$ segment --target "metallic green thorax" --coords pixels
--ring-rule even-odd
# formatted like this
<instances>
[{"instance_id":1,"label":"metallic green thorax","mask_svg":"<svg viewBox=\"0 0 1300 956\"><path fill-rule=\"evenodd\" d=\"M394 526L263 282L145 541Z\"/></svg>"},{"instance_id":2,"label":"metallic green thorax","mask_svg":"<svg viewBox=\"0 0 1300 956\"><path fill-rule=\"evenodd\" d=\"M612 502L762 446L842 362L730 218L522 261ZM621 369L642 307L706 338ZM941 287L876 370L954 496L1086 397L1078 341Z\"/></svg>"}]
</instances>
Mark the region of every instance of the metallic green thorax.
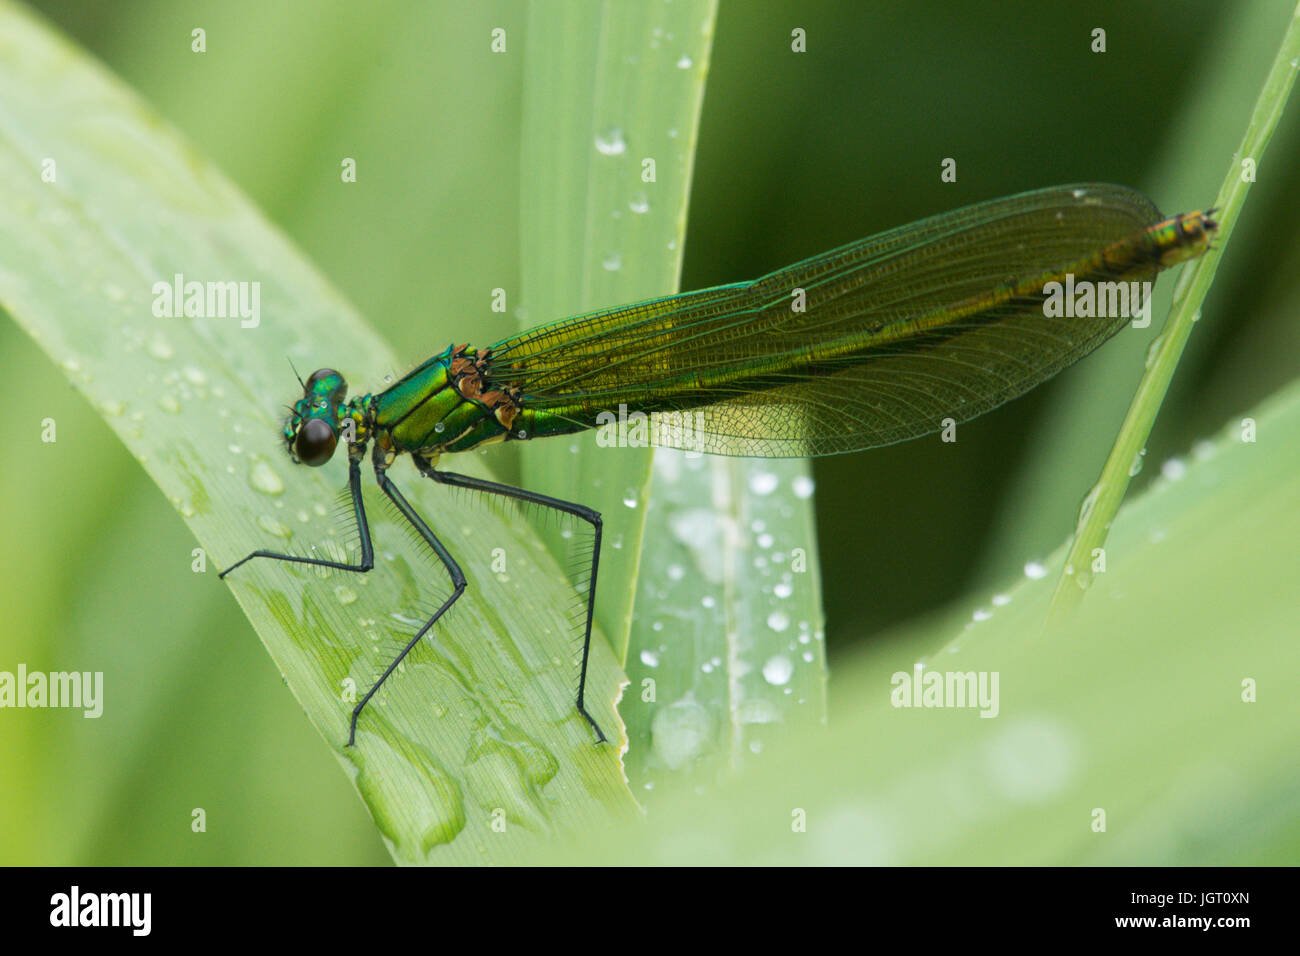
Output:
<instances>
[{"instance_id":1,"label":"metallic green thorax","mask_svg":"<svg viewBox=\"0 0 1300 956\"><path fill-rule=\"evenodd\" d=\"M590 424L535 416L523 409L518 390L493 387L490 376L491 349L480 350L467 345L454 346L427 360L382 393L361 396L341 406L340 421L352 420L356 443L374 440L384 451L395 454L412 453L433 461L443 453L463 452L488 443L537 437L539 433L528 427L536 422L544 426L540 434L553 435L581 430Z\"/></svg>"},{"instance_id":2,"label":"metallic green thorax","mask_svg":"<svg viewBox=\"0 0 1300 956\"><path fill-rule=\"evenodd\" d=\"M373 422L376 440L388 450L398 453L409 452L432 458L445 451L464 451L484 443L506 438L513 407L503 393L484 394L478 350L460 345L429 359L388 389L373 398Z\"/></svg>"}]
</instances>

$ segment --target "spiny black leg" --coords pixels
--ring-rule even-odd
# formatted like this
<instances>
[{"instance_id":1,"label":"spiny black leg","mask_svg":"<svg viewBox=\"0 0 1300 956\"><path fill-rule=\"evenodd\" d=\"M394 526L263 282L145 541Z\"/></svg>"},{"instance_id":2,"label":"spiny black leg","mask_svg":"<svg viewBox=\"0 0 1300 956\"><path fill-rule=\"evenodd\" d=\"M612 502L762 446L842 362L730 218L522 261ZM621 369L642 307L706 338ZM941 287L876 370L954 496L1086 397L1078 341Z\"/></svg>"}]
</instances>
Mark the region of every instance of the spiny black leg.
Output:
<instances>
[{"instance_id":1,"label":"spiny black leg","mask_svg":"<svg viewBox=\"0 0 1300 956\"><path fill-rule=\"evenodd\" d=\"M356 706L352 712L348 746L354 746L357 721L362 710L386 680L433 625L463 593L466 587L466 580L458 564L423 520L386 475L385 467L376 448L374 467L378 485L394 504L402 515L433 550L448 571L453 587L452 594L424 624L390 664L384 672Z\"/></svg>"},{"instance_id":2,"label":"spiny black leg","mask_svg":"<svg viewBox=\"0 0 1300 956\"><path fill-rule=\"evenodd\" d=\"M583 650L577 697L577 708L595 731L601 743L608 739L585 707L584 698L590 648L603 522L600 513L588 507L515 487L464 475L436 470L427 462L416 457L416 464L424 475L440 483L507 497L536 504L575 516L589 523L594 528L594 544L590 576Z\"/></svg>"},{"instance_id":3,"label":"spiny black leg","mask_svg":"<svg viewBox=\"0 0 1300 956\"><path fill-rule=\"evenodd\" d=\"M361 545L361 560L356 564L311 558L263 550L256 550L218 574L222 578L252 558L263 557L287 562L311 565L356 572L368 572L374 567L372 542L362 499L360 481L360 459L352 459L349 465L349 489Z\"/></svg>"}]
</instances>

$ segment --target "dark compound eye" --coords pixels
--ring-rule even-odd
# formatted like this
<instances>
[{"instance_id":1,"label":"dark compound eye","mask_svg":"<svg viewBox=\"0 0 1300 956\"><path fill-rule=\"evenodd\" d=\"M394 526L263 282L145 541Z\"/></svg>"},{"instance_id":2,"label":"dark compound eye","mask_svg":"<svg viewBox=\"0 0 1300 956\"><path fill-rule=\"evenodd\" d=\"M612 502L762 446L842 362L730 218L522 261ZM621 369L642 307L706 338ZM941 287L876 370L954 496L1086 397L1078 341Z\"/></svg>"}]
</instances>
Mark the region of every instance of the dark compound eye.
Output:
<instances>
[{"instance_id":1,"label":"dark compound eye","mask_svg":"<svg viewBox=\"0 0 1300 956\"><path fill-rule=\"evenodd\" d=\"M294 444L295 455L301 463L314 467L321 466L329 461L337 445L337 436L328 423L320 419L308 419L299 429Z\"/></svg>"}]
</instances>

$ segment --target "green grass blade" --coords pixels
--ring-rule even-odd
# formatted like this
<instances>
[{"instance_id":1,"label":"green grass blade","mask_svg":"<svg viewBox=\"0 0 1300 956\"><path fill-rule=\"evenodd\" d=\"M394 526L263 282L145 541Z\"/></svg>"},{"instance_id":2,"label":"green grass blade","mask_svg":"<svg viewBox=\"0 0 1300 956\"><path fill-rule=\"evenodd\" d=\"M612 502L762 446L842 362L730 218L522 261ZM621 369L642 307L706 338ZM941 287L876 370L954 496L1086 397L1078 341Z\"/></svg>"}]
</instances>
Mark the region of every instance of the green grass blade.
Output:
<instances>
[{"instance_id":1,"label":"green grass blade","mask_svg":"<svg viewBox=\"0 0 1300 956\"><path fill-rule=\"evenodd\" d=\"M822 615L809 465L802 461L693 460L670 450L650 451L600 448L589 434L524 449L524 472L529 485L601 510L607 527L597 611L602 627L637 678L621 709L630 735L629 772L641 793L672 776L722 760L733 768L768 741L825 718L825 680ZM693 152L714 13L711 1L668 5L579 4L537 7L530 23L524 142L523 270L527 305L522 325L677 291ZM647 159L654 162L654 182L642 181Z\"/></svg>"},{"instance_id":2,"label":"green grass blade","mask_svg":"<svg viewBox=\"0 0 1300 956\"><path fill-rule=\"evenodd\" d=\"M294 469L282 456L278 435L280 407L295 391L287 359L305 372L330 360L360 388L402 363L234 188L115 80L20 9L0 7L0 304L64 370L177 508L202 545L212 589L221 589L214 572L254 547L348 549L347 527L330 516L345 474L339 463L320 470ZM361 720L357 748L345 751L348 682L361 692L445 589L443 573L409 538L376 496L368 496L379 566L372 575L329 574L256 561L237 572L230 585L299 702L349 774L398 861L504 861L555 831L590 829L630 808L615 747L597 748L572 705L575 649L566 614L571 595L544 546L511 511L451 500L400 467L393 476L462 563L472 588L433 642L417 649ZM180 273L193 280L260 282L262 320L254 329L224 318L157 318L153 312L154 286ZM618 733L613 704L622 672L602 643L596 650L588 697L606 730ZM55 162L53 182L41 181L46 157ZM156 599L143 580L138 600ZM129 687L129 673L106 676Z\"/></svg>"},{"instance_id":3,"label":"green grass blade","mask_svg":"<svg viewBox=\"0 0 1300 956\"><path fill-rule=\"evenodd\" d=\"M809 734L826 718L826 668L820 578L811 495L813 488L807 461L733 459L657 450L646 525L647 536L632 632L633 655L626 666L633 685L621 708L632 744L627 758L629 779L643 803L656 796L667 785L690 779L709 786L720 765L733 772L780 741Z\"/></svg>"},{"instance_id":4,"label":"green grass blade","mask_svg":"<svg viewBox=\"0 0 1300 956\"><path fill-rule=\"evenodd\" d=\"M1233 230L1254 176L1247 176L1242 163L1247 159L1258 165L1281 116L1300 67L1300 6L1296 7L1269 74L1260 93L1242 141L1229 166L1215 204L1221 224L1214 251L1187 266L1175 287L1173 308L1094 490L1088 495L1052 605L1052 619L1058 622L1076 608L1096 578L1092 569L1132 476L1132 467L1146 443L1185 346Z\"/></svg>"},{"instance_id":5,"label":"green grass blade","mask_svg":"<svg viewBox=\"0 0 1300 956\"><path fill-rule=\"evenodd\" d=\"M677 291L693 158L716 6L714 0L690 0L670 5L578 2L533 4L528 29L522 145L522 277L525 300L520 327ZM620 658L626 654L645 516L644 502L651 461L650 449L599 449L593 433L522 448L524 482L531 488L596 508L606 521L596 615ZM558 553L564 554L564 542L551 538Z\"/></svg>"}]
</instances>

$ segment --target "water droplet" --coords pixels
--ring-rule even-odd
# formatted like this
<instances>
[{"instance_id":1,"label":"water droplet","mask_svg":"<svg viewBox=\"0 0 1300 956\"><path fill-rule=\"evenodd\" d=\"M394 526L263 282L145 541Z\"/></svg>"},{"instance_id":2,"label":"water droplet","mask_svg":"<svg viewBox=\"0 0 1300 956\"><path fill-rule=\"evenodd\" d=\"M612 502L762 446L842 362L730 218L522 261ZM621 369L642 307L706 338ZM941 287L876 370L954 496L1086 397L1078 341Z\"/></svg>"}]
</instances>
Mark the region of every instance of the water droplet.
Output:
<instances>
[{"instance_id":1,"label":"water droplet","mask_svg":"<svg viewBox=\"0 0 1300 956\"><path fill-rule=\"evenodd\" d=\"M1000 593L993 596L991 603L996 607L1004 606L1009 604L1011 600L1010 594Z\"/></svg>"},{"instance_id":2,"label":"water droplet","mask_svg":"<svg viewBox=\"0 0 1300 956\"><path fill-rule=\"evenodd\" d=\"M790 624L790 617L783 611L775 610L768 615L766 622L769 628L777 632L781 632L787 629Z\"/></svg>"},{"instance_id":3,"label":"water droplet","mask_svg":"<svg viewBox=\"0 0 1300 956\"><path fill-rule=\"evenodd\" d=\"M811 497L815 489L815 483L811 477L804 475L799 475L794 478L792 484L793 493L797 498L804 499Z\"/></svg>"},{"instance_id":4,"label":"water droplet","mask_svg":"<svg viewBox=\"0 0 1300 956\"><path fill-rule=\"evenodd\" d=\"M168 360L174 357L174 348L165 338L160 335L155 335L148 343L146 347L148 354L157 359L162 360Z\"/></svg>"},{"instance_id":5,"label":"water droplet","mask_svg":"<svg viewBox=\"0 0 1300 956\"><path fill-rule=\"evenodd\" d=\"M672 581L679 581L683 579L685 575L685 569L680 565L675 563L669 565L666 569L667 578Z\"/></svg>"},{"instance_id":6,"label":"water droplet","mask_svg":"<svg viewBox=\"0 0 1300 956\"><path fill-rule=\"evenodd\" d=\"M595 141L596 148L602 155L615 156L625 154L627 146L623 131L619 128L610 128L597 134Z\"/></svg>"},{"instance_id":7,"label":"water droplet","mask_svg":"<svg viewBox=\"0 0 1300 956\"><path fill-rule=\"evenodd\" d=\"M763 664L762 672L765 680L769 683L776 686L786 685L793 675L793 664L785 655L774 655Z\"/></svg>"},{"instance_id":8,"label":"water droplet","mask_svg":"<svg viewBox=\"0 0 1300 956\"><path fill-rule=\"evenodd\" d=\"M170 414L176 414L180 412L181 408L180 404L176 398L169 394L165 394L158 399L157 405L161 410Z\"/></svg>"},{"instance_id":9,"label":"water droplet","mask_svg":"<svg viewBox=\"0 0 1300 956\"><path fill-rule=\"evenodd\" d=\"M694 64L690 56L686 54L682 54L676 62L677 68L685 70L689 68Z\"/></svg>"},{"instance_id":10,"label":"water droplet","mask_svg":"<svg viewBox=\"0 0 1300 956\"><path fill-rule=\"evenodd\" d=\"M601 266L607 271L613 272L620 271L622 262L621 254L617 252L611 252L604 257L601 262Z\"/></svg>"},{"instance_id":11,"label":"water droplet","mask_svg":"<svg viewBox=\"0 0 1300 956\"><path fill-rule=\"evenodd\" d=\"M265 461L258 461L252 467L249 477L250 485L256 490L265 494L274 496L282 494L285 489L284 483L276 471Z\"/></svg>"},{"instance_id":12,"label":"water droplet","mask_svg":"<svg viewBox=\"0 0 1300 956\"><path fill-rule=\"evenodd\" d=\"M1176 481L1182 479L1186 474L1187 469L1186 464L1181 458L1174 457L1167 460L1161 465L1161 473L1163 477L1171 481Z\"/></svg>"},{"instance_id":13,"label":"water droplet","mask_svg":"<svg viewBox=\"0 0 1300 956\"><path fill-rule=\"evenodd\" d=\"M1130 478L1137 475L1142 471L1146 449L1144 448L1139 451L1130 464L1128 471Z\"/></svg>"},{"instance_id":14,"label":"water droplet","mask_svg":"<svg viewBox=\"0 0 1300 956\"><path fill-rule=\"evenodd\" d=\"M634 197L629 203L629 207L632 212L638 214L643 214L649 211L650 205L647 197L642 193Z\"/></svg>"},{"instance_id":15,"label":"water droplet","mask_svg":"<svg viewBox=\"0 0 1300 956\"><path fill-rule=\"evenodd\" d=\"M779 485L779 478L774 472L757 472L751 476L748 484L750 491L757 495L766 495L776 490Z\"/></svg>"},{"instance_id":16,"label":"water droplet","mask_svg":"<svg viewBox=\"0 0 1300 956\"><path fill-rule=\"evenodd\" d=\"M335 594L340 603L345 605L353 603L357 600L358 596L356 592L351 588L344 585L341 585L335 588Z\"/></svg>"},{"instance_id":17,"label":"water droplet","mask_svg":"<svg viewBox=\"0 0 1300 956\"><path fill-rule=\"evenodd\" d=\"M773 592L776 597L783 599L789 598L793 592L793 587L789 582L783 581L774 585Z\"/></svg>"},{"instance_id":18,"label":"water droplet","mask_svg":"<svg viewBox=\"0 0 1300 956\"><path fill-rule=\"evenodd\" d=\"M1024 573L1026 577L1032 580L1036 580L1044 578L1047 574L1047 569L1042 563L1035 561L1029 561L1024 566Z\"/></svg>"},{"instance_id":19,"label":"water droplet","mask_svg":"<svg viewBox=\"0 0 1300 956\"><path fill-rule=\"evenodd\" d=\"M1091 512L1101 491L1101 486L1099 484L1094 486L1085 497L1080 506L1078 518L1078 523L1081 524L1087 519Z\"/></svg>"},{"instance_id":20,"label":"water droplet","mask_svg":"<svg viewBox=\"0 0 1300 956\"><path fill-rule=\"evenodd\" d=\"M621 502L627 507L633 509L638 506L638 496L636 488L628 487L625 491Z\"/></svg>"},{"instance_id":21,"label":"water droplet","mask_svg":"<svg viewBox=\"0 0 1300 956\"><path fill-rule=\"evenodd\" d=\"M643 649L640 653L640 660L645 666L653 668L658 666L660 659L658 652L648 649Z\"/></svg>"},{"instance_id":22,"label":"water droplet","mask_svg":"<svg viewBox=\"0 0 1300 956\"><path fill-rule=\"evenodd\" d=\"M183 376L192 384L197 385L203 385L207 383L207 376L203 371L193 366L186 366L182 371Z\"/></svg>"},{"instance_id":23,"label":"water droplet","mask_svg":"<svg viewBox=\"0 0 1300 956\"><path fill-rule=\"evenodd\" d=\"M274 517L269 515L263 515L259 517L257 522L260 528L273 536L281 539L287 541L291 539L293 532L288 526Z\"/></svg>"},{"instance_id":24,"label":"water droplet","mask_svg":"<svg viewBox=\"0 0 1300 956\"><path fill-rule=\"evenodd\" d=\"M993 614L991 610L986 608L978 608L973 612L972 619L973 621L978 622L986 621L992 618Z\"/></svg>"},{"instance_id":25,"label":"water droplet","mask_svg":"<svg viewBox=\"0 0 1300 956\"><path fill-rule=\"evenodd\" d=\"M655 755L670 769L675 770L685 765L703 752L705 746L712 736L712 721L707 710L697 702L688 697L656 710L651 725L652 744Z\"/></svg>"},{"instance_id":26,"label":"water droplet","mask_svg":"<svg viewBox=\"0 0 1300 956\"><path fill-rule=\"evenodd\" d=\"M1150 368L1155 362L1159 354L1164 338L1164 334L1160 333L1150 344L1146 352L1144 364L1146 368Z\"/></svg>"},{"instance_id":27,"label":"water droplet","mask_svg":"<svg viewBox=\"0 0 1300 956\"><path fill-rule=\"evenodd\" d=\"M985 765L989 783L1001 794L1018 804L1041 803L1061 793L1082 768L1077 732L1050 717L1019 718L977 750Z\"/></svg>"},{"instance_id":28,"label":"water droplet","mask_svg":"<svg viewBox=\"0 0 1300 956\"><path fill-rule=\"evenodd\" d=\"M396 611L390 612L388 616L404 628L418 628L423 626L426 621ZM558 661L553 662L558 665Z\"/></svg>"}]
</instances>

